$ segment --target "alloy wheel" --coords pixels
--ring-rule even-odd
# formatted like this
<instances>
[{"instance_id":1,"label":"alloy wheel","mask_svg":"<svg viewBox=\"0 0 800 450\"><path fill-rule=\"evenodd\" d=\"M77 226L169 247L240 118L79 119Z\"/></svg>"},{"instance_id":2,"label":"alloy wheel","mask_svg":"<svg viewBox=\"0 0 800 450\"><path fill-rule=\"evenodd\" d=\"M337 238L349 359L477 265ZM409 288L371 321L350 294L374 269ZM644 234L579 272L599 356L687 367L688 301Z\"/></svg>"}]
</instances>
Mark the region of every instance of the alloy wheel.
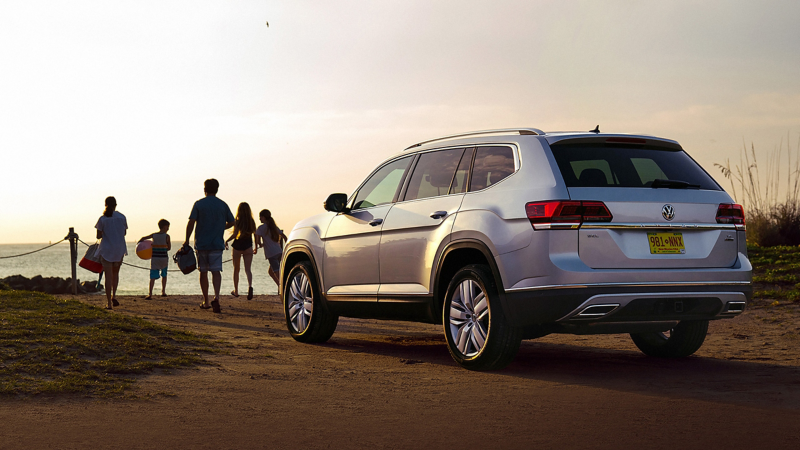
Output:
<instances>
[{"instance_id":1,"label":"alloy wheel","mask_svg":"<svg viewBox=\"0 0 800 450\"><path fill-rule=\"evenodd\" d=\"M481 352L485 345L489 327L489 308L485 293L476 282L470 279L464 279L453 294L451 300L449 319L449 329L452 340L460 353L466 357L471 357Z\"/></svg>"},{"instance_id":2,"label":"alloy wheel","mask_svg":"<svg viewBox=\"0 0 800 450\"><path fill-rule=\"evenodd\" d=\"M288 308L288 313L291 324L295 332L300 333L304 332L309 324L313 309L313 295L310 283L306 274L302 272L298 272L293 277L289 286L291 299Z\"/></svg>"}]
</instances>

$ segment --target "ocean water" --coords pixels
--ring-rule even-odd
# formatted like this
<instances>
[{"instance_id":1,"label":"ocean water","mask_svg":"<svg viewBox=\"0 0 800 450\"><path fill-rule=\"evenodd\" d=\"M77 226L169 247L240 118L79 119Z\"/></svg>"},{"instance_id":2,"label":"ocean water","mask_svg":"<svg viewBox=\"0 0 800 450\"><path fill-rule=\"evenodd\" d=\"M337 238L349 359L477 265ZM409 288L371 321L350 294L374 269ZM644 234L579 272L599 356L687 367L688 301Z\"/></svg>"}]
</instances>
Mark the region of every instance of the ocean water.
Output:
<instances>
[{"instance_id":1,"label":"ocean water","mask_svg":"<svg viewBox=\"0 0 800 450\"><path fill-rule=\"evenodd\" d=\"M13 275L22 275L29 278L36 276L70 278L71 274L69 243L63 242L50 248L28 255L0 260L0 279ZM138 267L123 265L120 270L119 295L146 295L149 287L149 273L150 261L140 259L135 255L135 243L128 243L128 256L124 257L124 262ZM253 256L252 270L254 291L256 295L277 294L277 286L268 273L268 263L261 252ZM200 294L198 270L186 275L178 271L168 273L167 294ZM223 266L221 295L229 294L233 289L233 264L231 260L231 250L223 252ZM0 244L0 257L22 254L45 247L48 243L41 244ZM82 281L94 281L98 279L98 275L77 266L77 278ZM239 277L239 293L247 294L247 282L242 261ZM173 248L170 252L170 270L176 270L177 266L172 261L172 255L179 249L180 243L173 242ZM79 242L78 247L78 262L83 256L87 247ZM153 291L154 295L160 295L161 281L157 279ZM213 287L209 288L213 295Z\"/></svg>"}]
</instances>

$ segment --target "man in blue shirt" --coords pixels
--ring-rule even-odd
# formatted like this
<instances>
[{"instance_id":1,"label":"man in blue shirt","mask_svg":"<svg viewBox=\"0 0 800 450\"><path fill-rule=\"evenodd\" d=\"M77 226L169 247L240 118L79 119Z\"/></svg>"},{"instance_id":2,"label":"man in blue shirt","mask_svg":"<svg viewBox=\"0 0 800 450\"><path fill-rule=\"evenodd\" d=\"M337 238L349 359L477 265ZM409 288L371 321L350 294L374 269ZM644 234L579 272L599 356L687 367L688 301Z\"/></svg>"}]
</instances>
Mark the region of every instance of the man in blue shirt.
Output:
<instances>
[{"instance_id":1,"label":"man in blue shirt","mask_svg":"<svg viewBox=\"0 0 800 450\"><path fill-rule=\"evenodd\" d=\"M213 308L213 313L220 313L219 295L221 286L222 254L225 247L224 238L224 230L233 226L235 219L228 205L216 196L220 183L215 179L207 179L204 184L205 197L195 202L191 211L186 231L186 239L183 245L188 245L190 238L196 227L195 238L195 247L200 275L200 285L204 300L199 308L206 309ZM208 290L208 271L212 271L212 278L215 295L214 300L209 303Z\"/></svg>"}]
</instances>

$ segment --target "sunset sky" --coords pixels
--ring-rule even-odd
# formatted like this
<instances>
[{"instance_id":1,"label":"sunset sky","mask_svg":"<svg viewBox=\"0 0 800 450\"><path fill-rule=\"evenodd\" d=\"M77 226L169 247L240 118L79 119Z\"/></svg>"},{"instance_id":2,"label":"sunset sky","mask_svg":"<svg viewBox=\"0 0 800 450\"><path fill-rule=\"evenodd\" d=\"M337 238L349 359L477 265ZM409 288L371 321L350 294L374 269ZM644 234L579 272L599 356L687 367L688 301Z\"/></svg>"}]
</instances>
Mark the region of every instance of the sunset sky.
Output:
<instances>
[{"instance_id":1,"label":"sunset sky","mask_svg":"<svg viewBox=\"0 0 800 450\"><path fill-rule=\"evenodd\" d=\"M105 196L114 195L128 220L130 241L153 232L162 216L172 222L171 235L181 240L192 203L203 196L203 180L214 176L221 184L219 195L234 211L239 202L247 200L256 211L267 207L287 233L297 220L322 211L322 202L331 192L351 192L377 163L415 142L463 131L524 126L552 130L589 130L599 123L601 131L650 134L675 139L727 189L729 185L712 165L729 157L736 163L744 141L764 155L789 139L794 149L800 136L800 2L794 1L382 1L162 1L0 2L0 146L3 187L0 191L0 243L36 243L60 240L72 225L84 240L92 240Z\"/></svg>"}]
</instances>

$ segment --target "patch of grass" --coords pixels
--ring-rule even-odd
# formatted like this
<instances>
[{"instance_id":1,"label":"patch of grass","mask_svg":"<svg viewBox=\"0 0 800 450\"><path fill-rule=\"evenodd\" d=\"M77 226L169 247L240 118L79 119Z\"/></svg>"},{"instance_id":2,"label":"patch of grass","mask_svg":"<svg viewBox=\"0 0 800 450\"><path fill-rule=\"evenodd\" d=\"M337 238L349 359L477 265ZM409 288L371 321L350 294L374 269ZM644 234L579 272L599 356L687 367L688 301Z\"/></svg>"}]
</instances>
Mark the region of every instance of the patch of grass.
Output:
<instances>
[{"instance_id":1,"label":"patch of grass","mask_svg":"<svg viewBox=\"0 0 800 450\"><path fill-rule=\"evenodd\" d=\"M50 295L26 291L4 290L0 292L0 396L19 397L47 394L77 393L91 396L120 397L135 381L135 376L150 373L156 370L187 367L205 362L200 354L213 351L211 341L195 335L148 322L142 319L124 316L73 300L54 297Z\"/></svg>"},{"instance_id":2,"label":"patch of grass","mask_svg":"<svg viewBox=\"0 0 800 450\"><path fill-rule=\"evenodd\" d=\"M800 246L778 246L770 247L748 246L748 255L753 267L753 275L754 291L753 306L768 307L782 306L787 304L800 305Z\"/></svg>"}]
</instances>

